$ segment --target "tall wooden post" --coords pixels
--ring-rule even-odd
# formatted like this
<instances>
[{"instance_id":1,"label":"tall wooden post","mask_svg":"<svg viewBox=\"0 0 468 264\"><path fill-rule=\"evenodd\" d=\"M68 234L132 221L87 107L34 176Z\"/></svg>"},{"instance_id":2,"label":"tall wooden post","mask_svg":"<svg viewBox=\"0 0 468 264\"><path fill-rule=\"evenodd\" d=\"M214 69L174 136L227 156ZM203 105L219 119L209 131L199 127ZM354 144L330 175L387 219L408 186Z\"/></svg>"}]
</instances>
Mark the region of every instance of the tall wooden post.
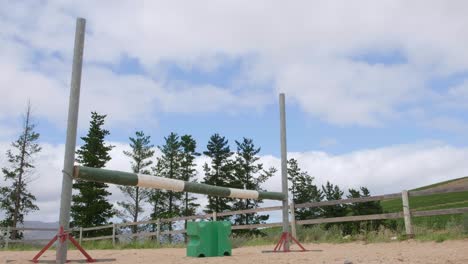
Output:
<instances>
[{"instance_id":1,"label":"tall wooden post","mask_svg":"<svg viewBox=\"0 0 468 264\"><path fill-rule=\"evenodd\" d=\"M77 18L76 22L76 26L73 61L71 81L71 85L69 101L66 142L65 145L64 166L62 172L62 187L60 207L59 227L68 230L69 228L72 193L72 186L73 182L72 177L75 158L77 129L79 105L82 68L86 20L82 18ZM56 256L56 263L64 264L67 259L67 240L63 241L65 242L57 243Z\"/></svg>"},{"instance_id":2,"label":"tall wooden post","mask_svg":"<svg viewBox=\"0 0 468 264\"><path fill-rule=\"evenodd\" d=\"M282 223L283 233L289 233L289 219L288 189L287 166L287 155L286 132L286 124L285 101L285 94L281 92L279 96L280 116L280 131L281 153L281 170L282 188L282 192L284 196L282 203ZM289 239L286 239L283 246L285 251L289 251Z\"/></svg>"},{"instance_id":3,"label":"tall wooden post","mask_svg":"<svg viewBox=\"0 0 468 264\"><path fill-rule=\"evenodd\" d=\"M409 203L409 197L408 192L407 190L403 190L402 193L402 199L403 209L405 228L406 236L409 238L414 238L414 233L412 224L411 219L411 213Z\"/></svg>"}]
</instances>

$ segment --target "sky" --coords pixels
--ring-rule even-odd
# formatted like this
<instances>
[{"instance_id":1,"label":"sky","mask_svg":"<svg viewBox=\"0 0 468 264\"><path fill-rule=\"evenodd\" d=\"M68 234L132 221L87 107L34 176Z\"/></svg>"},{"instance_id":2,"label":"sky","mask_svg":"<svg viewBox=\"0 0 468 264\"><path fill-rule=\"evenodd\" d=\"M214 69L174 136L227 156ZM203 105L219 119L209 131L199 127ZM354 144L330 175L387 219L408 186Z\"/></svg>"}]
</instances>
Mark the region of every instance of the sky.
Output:
<instances>
[{"instance_id":1,"label":"sky","mask_svg":"<svg viewBox=\"0 0 468 264\"><path fill-rule=\"evenodd\" d=\"M76 17L86 18L86 30L78 131L79 137L86 134L91 111L107 115L106 127L111 133L108 139L115 147L108 168L130 171L130 162L122 153L128 146L128 138L140 130L151 136L154 146L161 145L168 133L191 134L197 140L199 152L204 151L209 138L214 132L225 136L235 151L235 141L248 136L261 148L260 157L265 166L280 166L278 93L286 93L288 156L297 158L301 167L314 177L318 185L331 181L344 189L367 186L373 194L389 193L468 175L468 55L466 51L468 20L468 3L463 1L261 1L19 1L0 0L0 150L0 166L7 166L4 154L21 130L22 115L30 99L43 150L35 159L36 169L30 187L41 210L27 216L26 220L56 221L58 217L62 167ZM279 173L264 185L269 190L280 191ZM113 185L111 199L113 203L124 198ZM202 156L196 161L200 168L207 159Z\"/></svg>"}]
</instances>

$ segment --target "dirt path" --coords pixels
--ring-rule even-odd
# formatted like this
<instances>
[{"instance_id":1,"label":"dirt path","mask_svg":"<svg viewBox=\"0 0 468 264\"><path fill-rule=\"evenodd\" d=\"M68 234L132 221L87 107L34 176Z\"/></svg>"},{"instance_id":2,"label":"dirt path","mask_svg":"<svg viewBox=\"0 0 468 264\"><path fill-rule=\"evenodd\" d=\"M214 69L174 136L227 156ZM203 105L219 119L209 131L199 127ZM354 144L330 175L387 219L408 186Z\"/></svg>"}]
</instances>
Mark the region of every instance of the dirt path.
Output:
<instances>
[{"instance_id":1,"label":"dirt path","mask_svg":"<svg viewBox=\"0 0 468 264\"><path fill-rule=\"evenodd\" d=\"M320 252L314 251L302 253L261 253L262 250L271 250L272 246L250 247L234 249L232 257L200 258L189 258L185 256L185 249L153 249L131 250L98 250L90 251L91 255L101 263L118 264L122 263L139 264L159 263L178 264L217 263L229 264L284 263L304 264L319 263L345 263L345 260L354 263L416 263L427 264L432 263L443 264L468 263L468 240L460 240L458 241L447 241L442 243L409 241L401 242L366 244L358 243L336 244L307 244L306 248L316 250L320 249ZM19 252L0 251L0 264L7 263L28 263L36 252L29 251ZM39 263L53 263L55 251L48 251ZM72 260L83 259L76 251L70 251L69 256ZM81 263L74 260L72 263Z\"/></svg>"}]
</instances>

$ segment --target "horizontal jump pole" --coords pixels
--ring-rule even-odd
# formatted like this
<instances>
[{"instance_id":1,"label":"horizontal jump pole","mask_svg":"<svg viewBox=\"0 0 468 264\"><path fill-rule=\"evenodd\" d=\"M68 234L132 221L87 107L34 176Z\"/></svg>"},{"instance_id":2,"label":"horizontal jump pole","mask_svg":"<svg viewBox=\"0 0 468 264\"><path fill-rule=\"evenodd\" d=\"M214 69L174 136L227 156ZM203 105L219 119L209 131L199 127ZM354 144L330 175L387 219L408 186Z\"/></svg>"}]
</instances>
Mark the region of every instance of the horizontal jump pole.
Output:
<instances>
[{"instance_id":1,"label":"horizontal jump pole","mask_svg":"<svg viewBox=\"0 0 468 264\"><path fill-rule=\"evenodd\" d=\"M191 182L143 174L139 174L112 170L94 168L82 166L75 166L73 176L74 179L121 185L160 189L178 192L186 192L202 194L213 196L247 199L256 199L283 200L285 196L282 192L264 192L223 187Z\"/></svg>"}]
</instances>

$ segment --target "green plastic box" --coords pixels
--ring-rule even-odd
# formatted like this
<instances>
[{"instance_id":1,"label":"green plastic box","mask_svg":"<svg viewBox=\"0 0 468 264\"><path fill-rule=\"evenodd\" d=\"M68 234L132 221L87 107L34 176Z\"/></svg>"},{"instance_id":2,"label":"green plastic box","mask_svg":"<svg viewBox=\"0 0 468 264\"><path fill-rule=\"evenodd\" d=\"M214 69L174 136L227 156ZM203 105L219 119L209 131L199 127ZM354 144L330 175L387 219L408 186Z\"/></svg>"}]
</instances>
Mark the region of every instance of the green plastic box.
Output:
<instances>
[{"instance_id":1,"label":"green plastic box","mask_svg":"<svg viewBox=\"0 0 468 264\"><path fill-rule=\"evenodd\" d=\"M188 242L186 251L188 257L203 257L226 256L231 256L232 252L232 244L230 240L231 228L231 223L228 221L213 221L209 222L187 222L187 230Z\"/></svg>"}]
</instances>

